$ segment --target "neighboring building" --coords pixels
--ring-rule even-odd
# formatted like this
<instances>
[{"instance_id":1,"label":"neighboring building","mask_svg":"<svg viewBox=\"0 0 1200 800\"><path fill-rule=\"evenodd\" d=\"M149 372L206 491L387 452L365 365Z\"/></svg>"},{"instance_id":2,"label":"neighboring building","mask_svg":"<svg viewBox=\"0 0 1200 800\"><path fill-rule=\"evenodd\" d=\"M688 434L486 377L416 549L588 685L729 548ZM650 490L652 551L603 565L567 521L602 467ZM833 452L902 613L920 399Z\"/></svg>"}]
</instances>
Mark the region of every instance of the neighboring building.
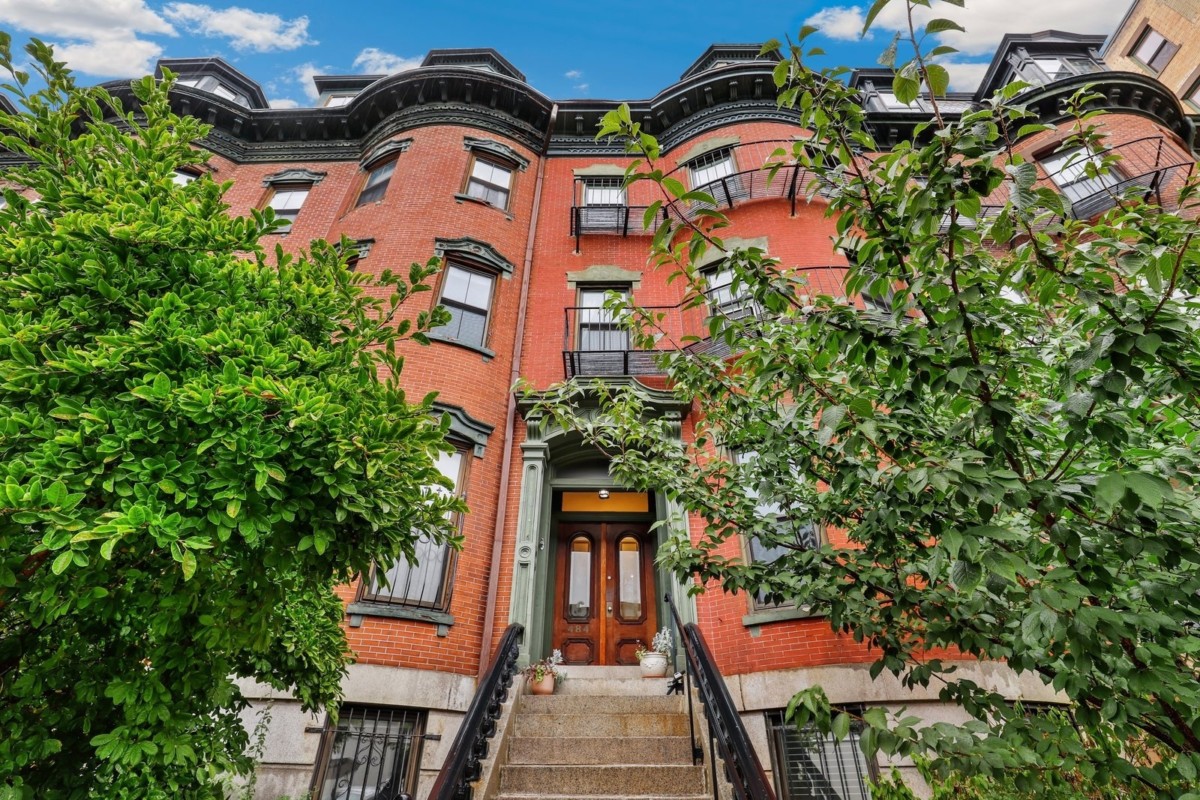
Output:
<instances>
[{"instance_id":1,"label":"neighboring building","mask_svg":"<svg viewBox=\"0 0 1200 800\"><path fill-rule=\"evenodd\" d=\"M510 390L517 376L537 388L576 375L639 383L651 405L688 440L700 409L681 407L663 392L653 359L633 349L600 303L606 290L629 293L643 305L667 307L671 333L703 335L704 309L680 309L683 288L645 266L648 242L639 222L651 199L646 183L620 187L628 158L618 145L593 139L599 120L616 102L549 99L528 85L519 71L492 50L431 51L420 68L390 76L320 76L318 108L271 110L258 87L219 59L162 61L180 76L173 105L213 125L207 140L214 178L233 183L226 197L236 214L271 205L290 225L268 243L295 252L316 237L356 241L356 269L375 273L439 254L446 262L432 293L414 298L411 314L441 301L453 320L432 334L430 347L407 347L404 381L415 395L437 389L457 451L440 462L472 509L459 521L465 542L462 552L420 547L420 565L380 565L391 586L371 578L343 589L348 639L358 657L345 682L345 707L336 728L256 686L246 688L258 704L274 700L258 787L262 799L316 790L318 797L370 797L360 786L386 777L426 796L487 660L508 622L526 626L522 655L535 658L561 647L569 663L624 664L667 618L662 596L670 591L684 616L702 627L760 754L788 798L798 759L813 757L859 798L865 765L824 742L785 735L778 716L796 690L819 682L836 705L907 707L930 719L962 719L961 710L867 673L872 656L848 637L831 632L819 608L765 606L752 597L712 592L696 599L651 560L666 531L653 523L679 517L667 497L623 491L612 482L604 458L541 417L529 416ZM653 99L630 102L633 116L663 143L663 165L692 187L706 186L730 216L727 241L750 243L807 274L815 289L840 294L846 257L831 248L836 222L795 194L800 181L767 182L759 166L775 148L805 134L791 111L777 106L772 71L776 57L760 57L758 45L715 45ZM1018 142L1083 217L1103 210L1113 184L1144 186L1169 202L1169 189L1193 167L1194 125L1173 92L1147 71L1110 72L1096 52L1104 38L1050 32L1005 38L978 93L949 99L943 111L959 114L1017 75L1033 85L1023 98L1042 120L1059 126ZM1053 152L1069 131L1063 101L1084 84L1095 85L1109 114L1099 120L1124 160L1114 179L1088 179ZM900 142L930 115L921 103L897 104L886 73L867 70L853 74L880 143ZM1001 665L964 662L960 669L1015 700L1054 701L1038 680L1019 680ZM709 272L714 313L754 313L713 260ZM730 541L728 554L768 560L773 554ZM129 88L113 81L107 88L127 97ZM813 525L811 538L834 535Z\"/></svg>"},{"instance_id":2,"label":"neighboring building","mask_svg":"<svg viewBox=\"0 0 1200 800\"><path fill-rule=\"evenodd\" d=\"M1200 0L1133 0L1123 19L1107 41L1102 51L1103 58L1112 69L1154 76L1183 102L1188 114L1200 115Z\"/></svg>"}]
</instances>

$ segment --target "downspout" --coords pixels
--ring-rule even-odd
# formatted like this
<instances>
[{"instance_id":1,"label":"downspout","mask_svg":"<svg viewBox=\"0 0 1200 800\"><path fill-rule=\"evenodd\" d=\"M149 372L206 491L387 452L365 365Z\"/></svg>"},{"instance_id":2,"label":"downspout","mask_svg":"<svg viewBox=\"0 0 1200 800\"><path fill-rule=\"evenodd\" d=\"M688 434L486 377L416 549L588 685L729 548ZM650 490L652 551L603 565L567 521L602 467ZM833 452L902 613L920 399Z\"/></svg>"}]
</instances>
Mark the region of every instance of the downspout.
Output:
<instances>
[{"instance_id":1,"label":"downspout","mask_svg":"<svg viewBox=\"0 0 1200 800\"><path fill-rule=\"evenodd\" d=\"M477 679L482 676L489 662L490 644L493 635L505 523L507 511L517 404L514 387L521 375L521 365L532 261L549 144L558 112L558 104L552 105L538 168L524 261L515 341L514 345L505 426L505 437L499 487L500 492L493 535L492 552L488 583L488 592L477 674Z\"/></svg>"}]
</instances>

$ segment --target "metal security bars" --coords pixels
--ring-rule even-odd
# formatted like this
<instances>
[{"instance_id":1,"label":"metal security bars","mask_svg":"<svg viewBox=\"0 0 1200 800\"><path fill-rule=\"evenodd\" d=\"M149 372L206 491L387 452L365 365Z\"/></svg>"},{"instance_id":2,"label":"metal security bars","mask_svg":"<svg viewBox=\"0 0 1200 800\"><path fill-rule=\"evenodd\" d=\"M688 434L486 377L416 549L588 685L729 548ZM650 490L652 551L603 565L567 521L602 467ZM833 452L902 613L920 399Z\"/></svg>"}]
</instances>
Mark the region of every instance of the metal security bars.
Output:
<instances>
[{"instance_id":1,"label":"metal security bars","mask_svg":"<svg viewBox=\"0 0 1200 800\"><path fill-rule=\"evenodd\" d=\"M322 737L320 767L314 779L313 790L315 800L408 800L416 793L416 779L426 712L408 709L346 705L342 707L336 725L328 725Z\"/></svg>"},{"instance_id":2,"label":"metal security bars","mask_svg":"<svg viewBox=\"0 0 1200 800\"><path fill-rule=\"evenodd\" d=\"M783 709L767 713L767 724L771 742L773 765L782 800L870 800L867 780L874 777L875 767L863 756L859 743L862 723L854 722L847 737L839 742L832 734L824 734L811 727L800 728L786 723Z\"/></svg>"},{"instance_id":3,"label":"metal security bars","mask_svg":"<svg viewBox=\"0 0 1200 800\"><path fill-rule=\"evenodd\" d=\"M470 784L480 778L481 763L488 755L489 741L496 731L498 719L517 670L517 656L524 629L520 624L512 624L506 628L491 663L479 681L479 687L463 719L449 753L429 796L429 800L471 800L473 792Z\"/></svg>"},{"instance_id":4,"label":"metal security bars","mask_svg":"<svg viewBox=\"0 0 1200 800\"><path fill-rule=\"evenodd\" d=\"M677 631L680 631L687 659L688 695L690 699L693 682L703 705L709 733L709 751L719 757L724 766L725 776L732 788L732 797L738 800L776 800L776 796L770 785L744 725L704 638L697 625L693 623L683 625L670 594L666 594L664 598ZM723 795L717 782L715 757L710 760L714 800L719 800Z\"/></svg>"}]
</instances>

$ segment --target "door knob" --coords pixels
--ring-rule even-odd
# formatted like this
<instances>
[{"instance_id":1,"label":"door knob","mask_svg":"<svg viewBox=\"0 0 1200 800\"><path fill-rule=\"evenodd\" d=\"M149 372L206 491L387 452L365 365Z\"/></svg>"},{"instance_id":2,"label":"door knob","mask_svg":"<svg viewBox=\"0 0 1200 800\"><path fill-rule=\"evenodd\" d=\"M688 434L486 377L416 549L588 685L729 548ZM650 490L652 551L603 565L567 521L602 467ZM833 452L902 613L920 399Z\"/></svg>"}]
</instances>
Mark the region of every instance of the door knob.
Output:
<instances>
[{"instance_id":1,"label":"door knob","mask_svg":"<svg viewBox=\"0 0 1200 800\"><path fill-rule=\"evenodd\" d=\"M612 603L608 603L607 606L607 614L611 617L613 613L613 608Z\"/></svg>"}]
</instances>

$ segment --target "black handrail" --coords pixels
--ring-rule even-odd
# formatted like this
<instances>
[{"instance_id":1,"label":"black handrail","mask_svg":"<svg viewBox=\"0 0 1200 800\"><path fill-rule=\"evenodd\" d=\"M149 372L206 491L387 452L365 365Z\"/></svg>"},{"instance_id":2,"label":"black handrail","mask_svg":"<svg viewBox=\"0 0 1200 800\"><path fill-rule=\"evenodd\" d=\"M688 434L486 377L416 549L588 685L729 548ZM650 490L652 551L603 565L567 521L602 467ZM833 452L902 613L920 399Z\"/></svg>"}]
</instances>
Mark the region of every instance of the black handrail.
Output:
<instances>
[{"instance_id":1,"label":"black handrail","mask_svg":"<svg viewBox=\"0 0 1200 800\"><path fill-rule=\"evenodd\" d=\"M720 756L725 766L726 777L732 786L733 797L739 800L777 800L773 790L706 642L698 626L693 623L683 625L669 592L664 596L677 630L681 630L688 662L688 673L695 676L697 690L704 707L709 730L710 744ZM720 797L715 777L715 757L712 761L714 773L713 788L714 798Z\"/></svg>"},{"instance_id":2,"label":"black handrail","mask_svg":"<svg viewBox=\"0 0 1200 800\"><path fill-rule=\"evenodd\" d=\"M521 624L510 624L505 631L494 656L464 717L446 760L430 793L429 800L471 800L472 794L471 782L478 780L481 774L481 763L487 756L489 748L488 741L496 732L496 723L517 670L517 657L524 630Z\"/></svg>"}]
</instances>

